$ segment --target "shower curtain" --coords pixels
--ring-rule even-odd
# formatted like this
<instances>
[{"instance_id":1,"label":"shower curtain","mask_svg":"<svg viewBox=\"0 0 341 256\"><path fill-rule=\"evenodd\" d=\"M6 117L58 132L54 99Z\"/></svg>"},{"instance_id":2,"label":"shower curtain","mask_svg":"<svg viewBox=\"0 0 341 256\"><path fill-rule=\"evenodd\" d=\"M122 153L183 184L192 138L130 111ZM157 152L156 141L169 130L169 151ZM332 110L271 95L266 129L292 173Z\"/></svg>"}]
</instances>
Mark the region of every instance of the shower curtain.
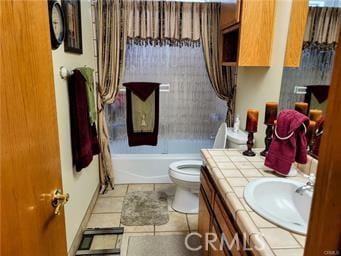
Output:
<instances>
[{"instance_id":1,"label":"shower curtain","mask_svg":"<svg viewBox=\"0 0 341 256\"><path fill-rule=\"evenodd\" d=\"M104 105L112 103L116 98L123 74L125 63L125 53L127 40L138 44L171 45L177 46L188 45L195 46L202 42L207 71L213 88L219 98L227 101L228 110L226 118L228 125L232 125L232 116L234 109L235 87L235 68L222 68L219 63L219 23L220 3L187 3L163 1L143 1L133 0L129 1L121 0L98 0L97 13L99 84L98 88L99 136L101 146L100 165L100 174L102 186L109 184L113 185L112 165L109 144L109 135L104 113Z\"/></svg>"}]
</instances>

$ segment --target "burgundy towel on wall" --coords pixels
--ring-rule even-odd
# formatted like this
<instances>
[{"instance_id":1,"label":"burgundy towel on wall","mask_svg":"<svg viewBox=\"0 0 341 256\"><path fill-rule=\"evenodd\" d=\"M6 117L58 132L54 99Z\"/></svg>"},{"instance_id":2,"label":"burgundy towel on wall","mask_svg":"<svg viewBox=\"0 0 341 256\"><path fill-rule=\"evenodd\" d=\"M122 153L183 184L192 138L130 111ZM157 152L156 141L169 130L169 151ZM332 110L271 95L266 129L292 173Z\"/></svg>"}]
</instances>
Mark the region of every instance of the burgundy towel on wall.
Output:
<instances>
[{"instance_id":1,"label":"burgundy towel on wall","mask_svg":"<svg viewBox=\"0 0 341 256\"><path fill-rule=\"evenodd\" d=\"M128 140L129 146L150 145L154 146L157 145L158 132L159 120L159 83L134 82L122 84L126 87L127 128Z\"/></svg>"},{"instance_id":2,"label":"burgundy towel on wall","mask_svg":"<svg viewBox=\"0 0 341 256\"><path fill-rule=\"evenodd\" d=\"M85 88L85 79L78 70L74 70L73 74L70 77L68 82L69 98L70 106L71 136L72 146L73 162L76 167L76 171L80 171L83 168L87 167L91 163L93 156L100 152L100 148L97 136L97 133L95 125L90 126L89 118L87 98Z\"/></svg>"},{"instance_id":3,"label":"burgundy towel on wall","mask_svg":"<svg viewBox=\"0 0 341 256\"><path fill-rule=\"evenodd\" d=\"M265 160L265 166L270 168L285 175L289 173L292 163L295 161L304 165L307 161L307 142L305 134L305 130L302 124L308 127L309 123L309 118L306 116L294 110L284 110L279 113L276 128L278 136L283 138L288 136L293 133L288 139L284 140L279 139L275 134L273 140L270 147Z\"/></svg>"}]
</instances>

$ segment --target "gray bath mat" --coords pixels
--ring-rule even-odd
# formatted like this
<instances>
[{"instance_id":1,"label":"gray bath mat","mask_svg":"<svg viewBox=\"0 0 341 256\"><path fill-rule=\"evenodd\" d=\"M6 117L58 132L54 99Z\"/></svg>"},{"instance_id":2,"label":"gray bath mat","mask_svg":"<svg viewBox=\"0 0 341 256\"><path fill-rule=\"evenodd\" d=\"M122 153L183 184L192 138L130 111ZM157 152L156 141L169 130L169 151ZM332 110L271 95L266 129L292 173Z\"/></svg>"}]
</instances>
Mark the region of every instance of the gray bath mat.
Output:
<instances>
[{"instance_id":1,"label":"gray bath mat","mask_svg":"<svg viewBox=\"0 0 341 256\"><path fill-rule=\"evenodd\" d=\"M133 236L129 238L127 256L189 256L200 256L202 251L192 251L186 248L185 243L185 235L162 235L158 236ZM198 236L193 236L189 239L188 244L193 248L198 248L200 245L200 240Z\"/></svg>"},{"instance_id":2,"label":"gray bath mat","mask_svg":"<svg viewBox=\"0 0 341 256\"><path fill-rule=\"evenodd\" d=\"M128 226L133 226L156 225L161 225L166 224L169 220L168 209L168 205L167 194L163 192L129 192L125 197L123 204L121 219L121 224Z\"/></svg>"}]
</instances>

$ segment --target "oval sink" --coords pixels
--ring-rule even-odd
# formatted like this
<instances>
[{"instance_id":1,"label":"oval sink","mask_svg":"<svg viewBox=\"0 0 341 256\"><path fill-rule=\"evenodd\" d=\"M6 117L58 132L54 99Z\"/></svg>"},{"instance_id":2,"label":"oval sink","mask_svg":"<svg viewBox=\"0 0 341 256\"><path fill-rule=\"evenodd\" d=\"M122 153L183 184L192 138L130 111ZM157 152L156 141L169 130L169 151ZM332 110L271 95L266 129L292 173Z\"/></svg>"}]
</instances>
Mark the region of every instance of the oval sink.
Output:
<instances>
[{"instance_id":1,"label":"oval sink","mask_svg":"<svg viewBox=\"0 0 341 256\"><path fill-rule=\"evenodd\" d=\"M260 215L269 221L285 229L306 236L312 199L312 192L308 191L304 191L302 195L294 191L305 184L304 183L283 178L262 178L249 182L245 188L244 193L244 197L249 206Z\"/></svg>"}]
</instances>

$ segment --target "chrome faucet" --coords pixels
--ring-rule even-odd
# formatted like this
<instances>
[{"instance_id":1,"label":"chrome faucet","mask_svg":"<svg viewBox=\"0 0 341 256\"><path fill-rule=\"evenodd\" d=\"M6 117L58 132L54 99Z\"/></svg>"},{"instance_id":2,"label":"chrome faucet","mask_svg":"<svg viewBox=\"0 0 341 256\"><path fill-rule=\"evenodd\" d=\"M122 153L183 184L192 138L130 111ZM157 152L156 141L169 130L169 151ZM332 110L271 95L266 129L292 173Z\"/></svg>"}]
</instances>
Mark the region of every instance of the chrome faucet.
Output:
<instances>
[{"instance_id":1,"label":"chrome faucet","mask_svg":"<svg viewBox=\"0 0 341 256\"><path fill-rule=\"evenodd\" d=\"M314 184L315 184L315 180L316 178L314 174L312 174L308 176L305 176L309 178L309 181L304 185L296 189L295 192L301 195L303 195L304 190L305 191L309 191L313 192Z\"/></svg>"}]
</instances>

